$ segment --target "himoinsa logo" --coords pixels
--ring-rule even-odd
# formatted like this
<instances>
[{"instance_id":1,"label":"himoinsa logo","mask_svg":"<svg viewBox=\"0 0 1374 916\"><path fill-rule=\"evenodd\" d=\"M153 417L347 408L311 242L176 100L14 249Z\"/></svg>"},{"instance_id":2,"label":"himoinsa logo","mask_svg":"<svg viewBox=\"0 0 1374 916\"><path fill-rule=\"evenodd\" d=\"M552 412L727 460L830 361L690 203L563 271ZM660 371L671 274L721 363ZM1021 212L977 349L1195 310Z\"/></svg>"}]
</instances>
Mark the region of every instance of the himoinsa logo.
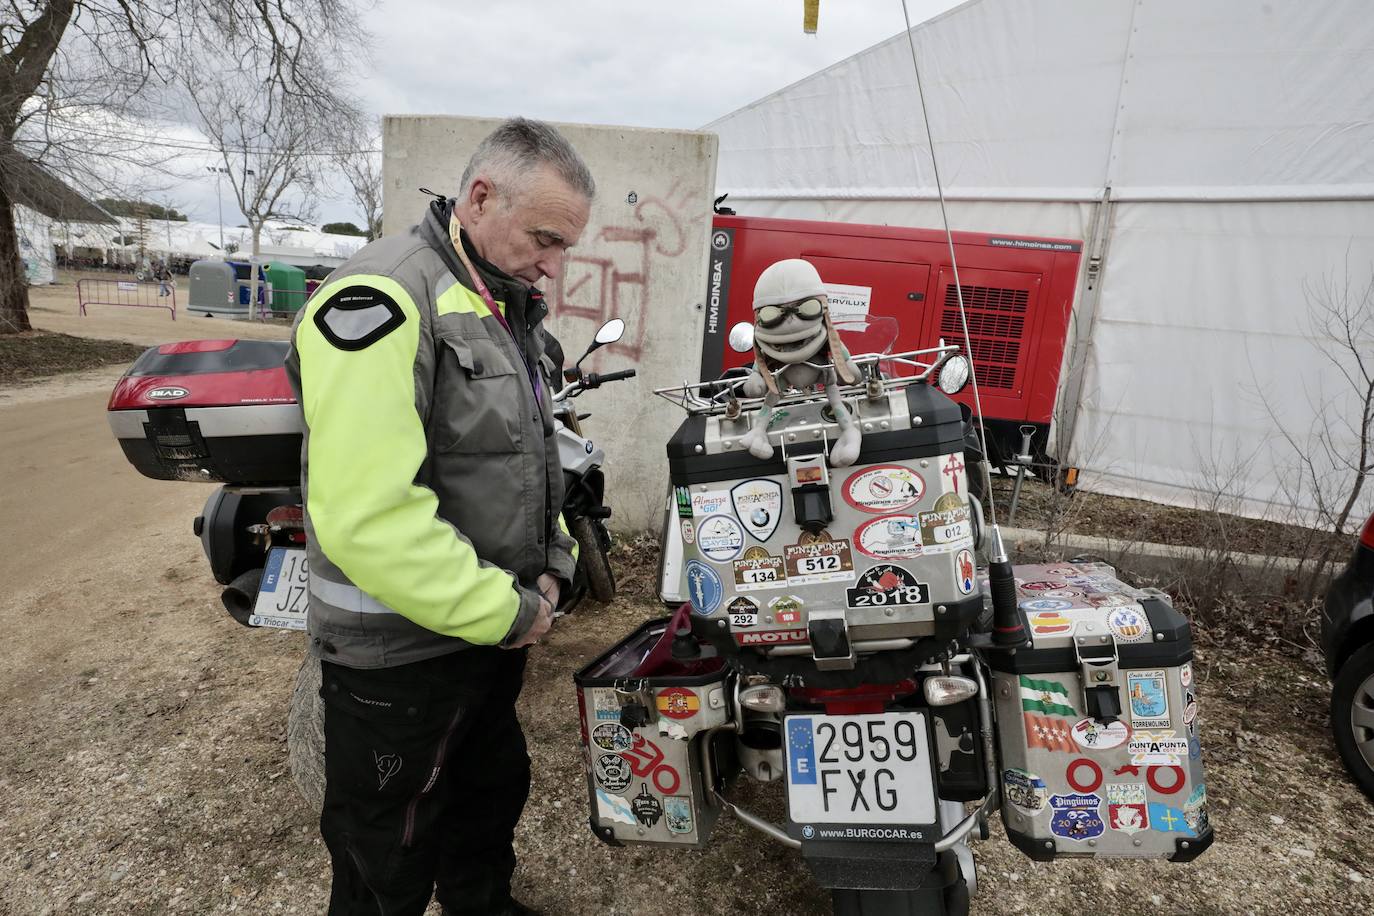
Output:
<instances>
[{"instance_id":1,"label":"himoinsa logo","mask_svg":"<svg viewBox=\"0 0 1374 916\"><path fill-rule=\"evenodd\" d=\"M719 320L723 267L723 259L715 258L712 262L712 272L707 334L717 334Z\"/></svg>"}]
</instances>

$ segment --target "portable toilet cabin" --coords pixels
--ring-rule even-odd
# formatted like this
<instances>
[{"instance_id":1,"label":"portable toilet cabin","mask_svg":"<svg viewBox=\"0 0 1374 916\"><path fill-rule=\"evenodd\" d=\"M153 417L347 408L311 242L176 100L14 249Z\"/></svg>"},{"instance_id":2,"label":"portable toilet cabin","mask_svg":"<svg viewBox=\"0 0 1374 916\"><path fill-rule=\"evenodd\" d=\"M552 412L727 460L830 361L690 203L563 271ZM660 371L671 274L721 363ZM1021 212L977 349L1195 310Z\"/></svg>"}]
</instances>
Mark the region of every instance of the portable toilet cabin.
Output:
<instances>
[{"instance_id":1,"label":"portable toilet cabin","mask_svg":"<svg viewBox=\"0 0 1374 916\"><path fill-rule=\"evenodd\" d=\"M306 272L300 268L281 262L274 261L264 264L264 270L267 280L271 285L271 294L267 307L274 314L293 314L301 308L306 300Z\"/></svg>"},{"instance_id":2,"label":"portable toilet cabin","mask_svg":"<svg viewBox=\"0 0 1374 916\"><path fill-rule=\"evenodd\" d=\"M238 318L247 317L246 305L241 305L238 300L236 275L233 267L221 259L202 259L192 263L188 273L189 279L188 312L209 317L223 317Z\"/></svg>"}]
</instances>

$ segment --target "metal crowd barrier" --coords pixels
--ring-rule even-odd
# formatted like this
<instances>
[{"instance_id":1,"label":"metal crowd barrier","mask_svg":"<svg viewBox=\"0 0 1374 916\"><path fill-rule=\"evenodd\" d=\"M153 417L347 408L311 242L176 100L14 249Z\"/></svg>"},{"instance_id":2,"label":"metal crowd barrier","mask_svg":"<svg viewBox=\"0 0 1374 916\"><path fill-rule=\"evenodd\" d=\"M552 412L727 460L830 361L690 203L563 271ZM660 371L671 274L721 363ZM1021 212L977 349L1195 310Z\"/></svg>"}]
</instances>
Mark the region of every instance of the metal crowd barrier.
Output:
<instances>
[{"instance_id":1,"label":"metal crowd barrier","mask_svg":"<svg viewBox=\"0 0 1374 916\"><path fill-rule=\"evenodd\" d=\"M169 281L166 285L166 295L162 290L162 284L156 281L144 282L133 280L121 280L84 278L77 281L79 315L86 316L88 305L102 305L143 308L166 308L171 312L172 320L176 320L176 284Z\"/></svg>"}]
</instances>

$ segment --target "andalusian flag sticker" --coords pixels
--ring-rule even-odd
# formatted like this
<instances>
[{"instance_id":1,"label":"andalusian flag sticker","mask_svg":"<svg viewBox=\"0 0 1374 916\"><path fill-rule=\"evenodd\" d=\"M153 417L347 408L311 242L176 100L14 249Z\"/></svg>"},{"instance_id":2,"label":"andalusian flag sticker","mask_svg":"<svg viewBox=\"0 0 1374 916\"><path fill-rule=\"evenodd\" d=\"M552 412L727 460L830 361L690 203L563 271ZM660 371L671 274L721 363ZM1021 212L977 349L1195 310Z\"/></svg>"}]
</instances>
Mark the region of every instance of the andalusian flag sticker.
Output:
<instances>
[{"instance_id":1,"label":"andalusian flag sticker","mask_svg":"<svg viewBox=\"0 0 1374 916\"><path fill-rule=\"evenodd\" d=\"M1077 716L1069 690L1066 686L1058 682L1030 678L1023 675L1019 677L1023 711L1072 717Z\"/></svg>"}]
</instances>

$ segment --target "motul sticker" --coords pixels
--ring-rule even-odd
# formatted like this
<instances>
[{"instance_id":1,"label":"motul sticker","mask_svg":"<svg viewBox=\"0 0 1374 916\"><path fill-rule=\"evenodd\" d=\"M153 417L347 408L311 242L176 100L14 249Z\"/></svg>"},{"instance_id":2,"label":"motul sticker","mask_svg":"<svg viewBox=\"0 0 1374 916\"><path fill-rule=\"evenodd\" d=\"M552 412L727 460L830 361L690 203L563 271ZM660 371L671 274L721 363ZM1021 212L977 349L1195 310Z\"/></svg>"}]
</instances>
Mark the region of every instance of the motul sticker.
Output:
<instances>
[{"instance_id":1,"label":"motul sticker","mask_svg":"<svg viewBox=\"0 0 1374 916\"><path fill-rule=\"evenodd\" d=\"M713 515L700 522L697 529L698 551L713 562L727 562L738 556L743 546L743 532L740 525L733 517L726 515Z\"/></svg>"},{"instance_id":2,"label":"motul sticker","mask_svg":"<svg viewBox=\"0 0 1374 916\"><path fill-rule=\"evenodd\" d=\"M889 564L882 564L872 568L861 575L854 587L846 589L846 603L851 608L886 607L929 604L928 586L918 581L913 574L903 568Z\"/></svg>"},{"instance_id":3,"label":"motul sticker","mask_svg":"<svg viewBox=\"0 0 1374 916\"><path fill-rule=\"evenodd\" d=\"M788 583L784 560L780 557L772 555L762 548L752 547L746 550L740 559L733 561L733 565L736 592L743 592L772 589L785 587Z\"/></svg>"},{"instance_id":4,"label":"motul sticker","mask_svg":"<svg viewBox=\"0 0 1374 916\"><path fill-rule=\"evenodd\" d=\"M727 608L727 613L732 627L749 627L758 624L759 605L747 597L740 596L731 601Z\"/></svg>"},{"instance_id":5,"label":"motul sticker","mask_svg":"<svg viewBox=\"0 0 1374 916\"><path fill-rule=\"evenodd\" d=\"M920 555L923 549L918 518L911 516L895 515L868 521L856 530L854 537L858 549L864 554L878 559L899 558L912 558Z\"/></svg>"},{"instance_id":6,"label":"motul sticker","mask_svg":"<svg viewBox=\"0 0 1374 916\"><path fill-rule=\"evenodd\" d=\"M775 481L764 479L746 480L732 488L730 494L735 513L749 534L760 541L766 542L776 530L781 519L783 502L782 485Z\"/></svg>"},{"instance_id":7,"label":"motul sticker","mask_svg":"<svg viewBox=\"0 0 1374 916\"><path fill-rule=\"evenodd\" d=\"M686 719L696 715L701 706L700 698L690 689L682 687L668 687L659 690L656 699L656 706L661 714L674 719Z\"/></svg>"},{"instance_id":8,"label":"motul sticker","mask_svg":"<svg viewBox=\"0 0 1374 916\"><path fill-rule=\"evenodd\" d=\"M925 491L925 482L915 471L899 465L879 465L864 469L853 474L846 480L842 492L849 505L861 511L873 514L886 514L910 507L920 501Z\"/></svg>"},{"instance_id":9,"label":"motul sticker","mask_svg":"<svg viewBox=\"0 0 1374 916\"><path fill-rule=\"evenodd\" d=\"M734 634L737 643L743 646L805 643L810 641L807 631L802 629L748 632Z\"/></svg>"},{"instance_id":10,"label":"motul sticker","mask_svg":"<svg viewBox=\"0 0 1374 916\"><path fill-rule=\"evenodd\" d=\"M972 529L968 507L962 503L955 508L920 513L918 517L921 533L921 540L927 554L947 550L951 551L960 547L972 546Z\"/></svg>"},{"instance_id":11,"label":"motul sticker","mask_svg":"<svg viewBox=\"0 0 1374 916\"><path fill-rule=\"evenodd\" d=\"M790 545L785 548L785 564L790 584L801 584L834 581L852 581L854 570L849 540L835 540L805 544Z\"/></svg>"}]
</instances>

